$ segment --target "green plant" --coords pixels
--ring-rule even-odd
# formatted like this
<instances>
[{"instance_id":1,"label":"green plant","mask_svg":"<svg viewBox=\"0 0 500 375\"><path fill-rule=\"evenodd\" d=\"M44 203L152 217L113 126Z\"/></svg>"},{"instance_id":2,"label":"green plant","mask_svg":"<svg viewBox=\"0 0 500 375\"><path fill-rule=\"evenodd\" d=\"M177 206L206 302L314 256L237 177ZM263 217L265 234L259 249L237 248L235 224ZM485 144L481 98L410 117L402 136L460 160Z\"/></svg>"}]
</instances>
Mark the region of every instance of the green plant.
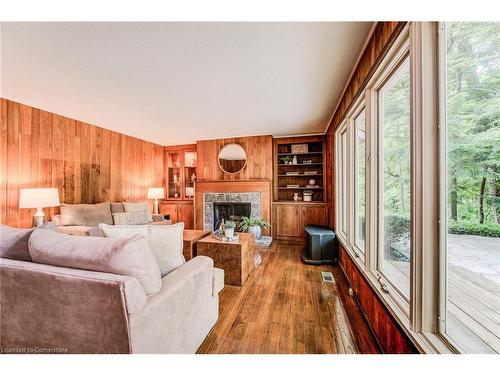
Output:
<instances>
[{"instance_id":1,"label":"green plant","mask_svg":"<svg viewBox=\"0 0 500 375\"><path fill-rule=\"evenodd\" d=\"M245 232L248 231L248 227L251 226L258 226L262 228L268 228L272 226L267 222L268 221L257 219L259 218L254 218L242 217L240 224L240 229Z\"/></svg>"},{"instance_id":2,"label":"green plant","mask_svg":"<svg viewBox=\"0 0 500 375\"><path fill-rule=\"evenodd\" d=\"M311 197L313 193L312 190L307 189L303 191L303 195L311 195Z\"/></svg>"},{"instance_id":3,"label":"green plant","mask_svg":"<svg viewBox=\"0 0 500 375\"><path fill-rule=\"evenodd\" d=\"M484 224L472 223L463 223L451 223L449 226L448 232L452 234L463 234L483 236L492 237L500 237L500 225L491 223Z\"/></svg>"},{"instance_id":4,"label":"green plant","mask_svg":"<svg viewBox=\"0 0 500 375\"><path fill-rule=\"evenodd\" d=\"M224 224L224 228L229 228L227 229L234 228L236 227L236 223L233 221L226 221Z\"/></svg>"},{"instance_id":5,"label":"green plant","mask_svg":"<svg viewBox=\"0 0 500 375\"><path fill-rule=\"evenodd\" d=\"M279 159L282 160L284 164L288 164L288 162L293 158L289 155L282 157Z\"/></svg>"}]
</instances>

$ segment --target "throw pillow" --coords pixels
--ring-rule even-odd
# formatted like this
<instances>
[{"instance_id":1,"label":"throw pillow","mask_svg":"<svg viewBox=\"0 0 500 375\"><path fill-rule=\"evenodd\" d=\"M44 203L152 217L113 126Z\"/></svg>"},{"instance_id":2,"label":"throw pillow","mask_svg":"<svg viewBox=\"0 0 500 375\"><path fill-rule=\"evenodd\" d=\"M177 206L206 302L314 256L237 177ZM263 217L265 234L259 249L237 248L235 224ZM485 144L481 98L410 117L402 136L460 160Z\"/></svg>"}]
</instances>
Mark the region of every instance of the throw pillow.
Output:
<instances>
[{"instance_id":1,"label":"throw pillow","mask_svg":"<svg viewBox=\"0 0 500 375\"><path fill-rule=\"evenodd\" d=\"M113 224L113 221L109 201L97 204L62 204L60 208L61 212L61 225L78 225L92 227L97 227L99 223Z\"/></svg>"},{"instance_id":2,"label":"throw pillow","mask_svg":"<svg viewBox=\"0 0 500 375\"><path fill-rule=\"evenodd\" d=\"M101 224L99 227L106 237L123 238L129 237L135 235L145 235L149 246L158 263L162 277L169 273L186 262L183 256L183 235L184 223L178 223L173 225L131 225L113 226Z\"/></svg>"},{"instance_id":3,"label":"throw pillow","mask_svg":"<svg viewBox=\"0 0 500 375\"><path fill-rule=\"evenodd\" d=\"M113 220L115 225L142 225L148 223L148 216L146 211L132 211L134 212L113 213Z\"/></svg>"},{"instance_id":4,"label":"throw pillow","mask_svg":"<svg viewBox=\"0 0 500 375\"><path fill-rule=\"evenodd\" d=\"M141 202L135 203L127 202L123 202L124 208L126 213L127 212L146 211L148 216L148 222L153 222L152 215L148 202Z\"/></svg>"},{"instance_id":5,"label":"throw pillow","mask_svg":"<svg viewBox=\"0 0 500 375\"><path fill-rule=\"evenodd\" d=\"M121 213L125 212L124 205L123 207L123 202L111 202L110 204L111 208L111 212L112 214L117 213Z\"/></svg>"},{"instance_id":6,"label":"throw pillow","mask_svg":"<svg viewBox=\"0 0 500 375\"><path fill-rule=\"evenodd\" d=\"M158 265L147 244L146 237L139 235L127 238L110 238L73 236L45 230L35 230L29 240L29 252L33 262L65 267L90 270L129 276L137 278L148 295L155 294L160 290L162 285Z\"/></svg>"},{"instance_id":7,"label":"throw pillow","mask_svg":"<svg viewBox=\"0 0 500 375\"><path fill-rule=\"evenodd\" d=\"M35 228L25 229L14 228L4 225L0 225L0 257L16 260L25 261L32 261L28 249L28 242L31 235Z\"/></svg>"}]
</instances>

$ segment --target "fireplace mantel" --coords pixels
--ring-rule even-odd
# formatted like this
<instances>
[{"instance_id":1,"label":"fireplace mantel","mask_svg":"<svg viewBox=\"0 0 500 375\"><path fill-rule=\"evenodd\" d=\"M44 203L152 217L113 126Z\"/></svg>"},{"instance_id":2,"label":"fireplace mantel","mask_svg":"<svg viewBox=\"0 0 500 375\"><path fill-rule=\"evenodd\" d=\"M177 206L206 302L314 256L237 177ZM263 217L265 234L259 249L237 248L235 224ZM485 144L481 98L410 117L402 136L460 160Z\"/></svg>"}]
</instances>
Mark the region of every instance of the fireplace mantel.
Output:
<instances>
[{"instance_id":1,"label":"fireplace mantel","mask_svg":"<svg viewBox=\"0 0 500 375\"><path fill-rule=\"evenodd\" d=\"M195 181L195 197L194 201L195 215L195 229L203 229L204 221L204 203L203 199L204 193L235 193L256 192L260 192L260 215L261 219L271 222L271 203L272 181L272 180L264 179L260 180L249 180L227 181Z\"/></svg>"}]
</instances>

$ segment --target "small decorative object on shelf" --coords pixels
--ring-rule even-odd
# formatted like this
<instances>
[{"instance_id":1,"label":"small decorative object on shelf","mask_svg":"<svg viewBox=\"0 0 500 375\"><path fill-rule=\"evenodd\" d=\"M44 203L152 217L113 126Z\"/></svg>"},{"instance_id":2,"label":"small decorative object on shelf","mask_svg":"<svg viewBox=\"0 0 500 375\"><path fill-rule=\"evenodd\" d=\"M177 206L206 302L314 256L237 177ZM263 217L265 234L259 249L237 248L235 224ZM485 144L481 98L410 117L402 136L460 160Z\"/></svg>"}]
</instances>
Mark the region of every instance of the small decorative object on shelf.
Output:
<instances>
[{"instance_id":1,"label":"small decorative object on shelf","mask_svg":"<svg viewBox=\"0 0 500 375\"><path fill-rule=\"evenodd\" d=\"M294 155L292 160L292 164L294 165L298 164L298 160L296 156Z\"/></svg>"},{"instance_id":2,"label":"small decorative object on shelf","mask_svg":"<svg viewBox=\"0 0 500 375\"><path fill-rule=\"evenodd\" d=\"M196 179L196 175L194 172L191 176L191 180L193 183Z\"/></svg>"},{"instance_id":3,"label":"small decorative object on shelf","mask_svg":"<svg viewBox=\"0 0 500 375\"><path fill-rule=\"evenodd\" d=\"M174 183L178 182L178 177L175 173L173 176L173 182L176 182Z\"/></svg>"},{"instance_id":4,"label":"small decorative object on shelf","mask_svg":"<svg viewBox=\"0 0 500 375\"><path fill-rule=\"evenodd\" d=\"M304 153L308 153L308 144L292 144L291 147L291 152L294 153L300 154Z\"/></svg>"},{"instance_id":5,"label":"small decorative object on shelf","mask_svg":"<svg viewBox=\"0 0 500 375\"><path fill-rule=\"evenodd\" d=\"M297 176L301 174L298 172L286 172L286 175L289 176Z\"/></svg>"},{"instance_id":6,"label":"small decorative object on shelf","mask_svg":"<svg viewBox=\"0 0 500 375\"><path fill-rule=\"evenodd\" d=\"M299 193L294 193L293 198L294 201L298 201L299 199Z\"/></svg>"},{"instance_id":7,"label":"small decorative object on shelf","mask_svg":"<svg viewBox=\"0 0 500 375\"><path fill-rule=\"evenodd\" d=\"M289 155L287 155L280 158L280 160L284 163L282 164L287 164L291 161L292 157Z\"/></svg>"},{"instance_id":8,"label":"small decorative object on shelf","mask_svg":"<svg viewBox=\"0 0 500 375\"><path fill-rule=\"evenodd\" d=\"M303 164L312 164L312 160L303 160Z\"/></svg>"},{"instance_id":9,"label":"small decorative object on shelf","mask_svg":"<svg viewBox=\"0 0 500 375\"><path fill-rule=\"evenodd\" d=\"M319 173L316 171L304 171L304 175L315 175Z\"/></svg>"},{"instance_id":10,"label":"small decorative object on shelf","mask_svg":"<svg viewBox=\"0 0 500 375\"><path fill-rule=\"evenodd\" d=\"M179 197L179 193L177 192L175 192L174 195L175 198L178 198Z\"/></svg>"},{"instance_id":11,"label":"small decorative object on shelf","mask_svg":"<svg viewBox=\"0 0 500 375\"><path fill-rule=\"evenodd\" d=\"M303 196L305 203L306 201L308 202L312 201L312 196L313 192L310 190L304 190L303 192Z\"/></svg>"},{"instance_id":12,"label":"small decorative object on shelf","mask_svg":"<svg viewBox=\"0 0 500 375\"><path fill-rule=\"evenodd\" d=\"M316 180L314 179L310 179L309 181L309 185L316 185Z\"/></svg>"},{"instance_id":13,"label":"small decorative object on shelf","mask_svg":"<svg viewBox=\"0 0 500 375\"><path fill-rule=\"evenodd\" d=\"M298 188L301 186L298 184L289 184L288 183L287 188Z\"/></svg>"}]
</instances>

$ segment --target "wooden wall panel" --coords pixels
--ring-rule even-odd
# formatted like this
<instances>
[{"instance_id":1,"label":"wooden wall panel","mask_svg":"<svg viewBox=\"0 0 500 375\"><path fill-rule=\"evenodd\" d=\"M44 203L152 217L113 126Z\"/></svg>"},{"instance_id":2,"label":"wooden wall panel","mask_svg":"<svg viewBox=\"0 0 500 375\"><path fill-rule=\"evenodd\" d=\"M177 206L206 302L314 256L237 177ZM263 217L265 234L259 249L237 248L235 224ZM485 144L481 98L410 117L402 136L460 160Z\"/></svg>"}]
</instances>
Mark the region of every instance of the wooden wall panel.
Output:
<instances>
[{"instance_id":1,"label":"wooden wall panel","mask_svg":"<svg viewBox=\"0 0 500 375\"><path fill-rule=\"evenodd\" d=\"M261 179L273 179L273 143L272 136L260 136L207 140L197 142L197 181L231 181ZM247 154L247 165L243 171L237 174L232 175L222 172L218 165L218 151L225 145L230 143L238 143L244 148Z\"/></svg>"},{"instance_id":2,"label":"wooden wall panel","mask_svg":"<svg viewBox=\"0 0 500 375\"><path fill-rule=\"evenodd\" d=\"M0 153L1 158L0 169L0 222L11 226L30 227L34 210L18 209L19 188L27 187L58 187L61 202L72 203L95 203L105 201L132 201L145 200L148 187L163 186L164 147L158 145L18 103L1 98L0 103L0 128L1 132ZM48 216L59 211L58 208L44 209Z\"/></svg>"},{"instance_id":3,"label":"wooden wall panel","mask_svg":"<svg viewBox=\"0 0 500 375\"><path fill-rule=\"evenodd\" d=\"M392 317L369 284L361 273L357 266L349 256L344 248L340 245L339 261L342 269L347 278L349 283L368 322L384 353L398 354L401 353L418 353L416 348Z\"/></svg>"}]
</instances>

